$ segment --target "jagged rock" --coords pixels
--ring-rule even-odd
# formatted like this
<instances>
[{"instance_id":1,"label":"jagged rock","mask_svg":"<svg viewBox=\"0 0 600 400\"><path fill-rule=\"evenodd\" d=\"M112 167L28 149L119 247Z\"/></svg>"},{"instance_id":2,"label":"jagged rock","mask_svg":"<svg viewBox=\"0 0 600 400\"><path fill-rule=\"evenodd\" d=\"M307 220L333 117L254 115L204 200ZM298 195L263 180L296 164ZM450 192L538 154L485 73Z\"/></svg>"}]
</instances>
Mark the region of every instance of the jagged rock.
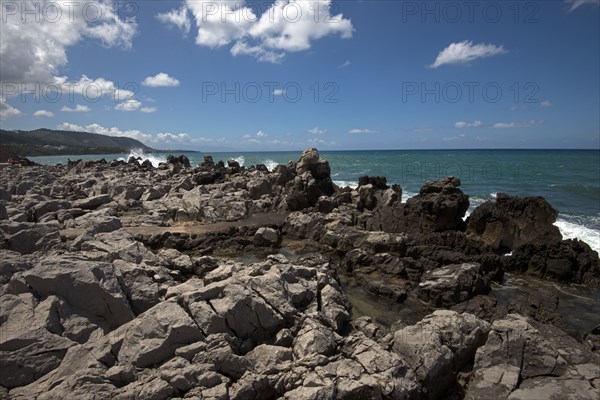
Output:
<instances>
[{"instance_id":1,"label":"jagged rock","mask_svg":"<svg viewBox=\"0 0 600 400\"><path fill-rule=\"evenodd\" d=\"M0 226L0 230L7 232L8 249L24 254L34 253L32 252L47 250L61 243L60 235L58 229L58 225L54 223L17 223L5 221Z\"/></svg>"},{"instance_id":2,"label":"jagged rock","mask_svg":"<svg viewBox=\"0 0 600 400\"><path fill-rule=\"evenodd\" d=\"M576 239L543 243L530 243L522 245L515 250L510 257L506 258L504 263L506 271L513 271L538 277L572 283L584 283L600 286L600 259L597 252L593 251L587 244Z\"/></svg>"},{"instance_id":3,"label":"jagged rock","mask_svg":"<svg viewBox=\"0 0 600 400\"><path fill-rule=\"evenodd\" d=\"M484 270L480 263L466 263L460 264L449 265L426 273L422 276L417 293L420 299L437 307L449 307L453 305L467 300L478 294L487 294L490 290L490 285L492 280L496 275L495 271L489 272Z\"/></svg>"},{"instance_id":4,"label":"jagged rock","mask_svg":"<svg viewBox=\"0 0 600 400\"><path fill-rule=\"evenodd\" d=\"M381 176L373 177L365 176L361 176L358 180L358 186L365 186L370 184L371 185L375 188L379 190L385 190L389 188L386 177Z\"/></svg>"},{"instance_id":5,"label":"jagged rock","mask_svg":"<svg viewBox=\"0 0 600 400\"><path fill-rule=\"evenodd\" d=\"M176 302L166 301L160 303L148 310L132 321L122 326L111 334L121 344L117 356L120 364L124 365L130 363L139 368L146 368L160 363L173 356L176 348L202 340L204 336L192 318Z\"/></svg>"},{"instance_id":6,"label":"jagged rock","mask_svg":"<svg viewBox=\"0 0 600 400\"><path fill-rule=\"evenodd\" d=\"M382 230L388 232L404 232L415 235L454 230L462 230L464 223L463 218L469 206L469 199L459 188L461 181L453 176L445 179L426 183L421 189L418 195L407 200L405 204L401 204L395 199L384 200L389 204L377 208L373 214L366 222L367 229L374 230ZM399 187L397 196L401 197L401 191Z\"/></svg>"},{"instance_id":7,"label":"jagged rock","mask_svg":"<svg viewBox=\"0 0 600 400\"><path fill-rule=\"evenodd\" d=\"M251 198L255 200L260 199L264 195L268 195L272 194L272 184L266 177L262 177L257 179L248 181L247 185L247 189Z\"/></svg>"},{"instance_id":8,"label":"jagged rock","mask_svg":"<svg viewBox=\"0 0 600 400\"><path fill-rule=\"evenodd\" d=\"M328 327L316 320L310 319L305 319L294 341L293 348L294 356L300 359L310 357L314 357L318 355L329 356L335 352L336 346L335 335L333 331Z\"/></svg>"},{"instance_id":9,"label":"jagged rock","mask_svg":"<svg viewBox=\"0 0 600 400\"><path fill-rule=\"evenodd\" d=\"M495 321L484 346L477 350L472 376L466 395L466 399L494 398L498 399L575 398L587 399L598 398L600 390L593 386L591 380L600 378L599 357L595 354L587 352L582 345L557 328L547 325L537 325L526 318L517 314L510 314L504 319Z\"/></svg>"},{"instance_id":10,"label":"jagged rock","mask_svg":"<svg viewBox=\"0 0 600 400\"><path fill-rule=\"evenodd\" d=\"M215 164L212 155L205 155L203 161L200 165L200 166L205 167L213 167Z\"/></svg>"},{"instance_id":11,"label":"jagged rock","mask_svg":"<svg viewBox=\"0 0 600 400\"><path fill-rule=\"evenodd\" d=\"M495 201L488 201L477 207L469 217L467 221L467 234L484 242L500 252L508 252L526 243L543 243L563 239L557 227L553 225L556 220L558 213L543 197L519 197L498 193Z\"/></svg>"},{"instance_id":12,"label":"jagged rock","mask_svg":"<svg viewBox=\"0 0 600 400\"><path fill-rule=\"evenodd\" d=\"M59 366L69 347L73 346L75 343L68 339L60 336L60 324L51 307L36 304L36 299L30 294L13 295L7 294L0 297L0 317L2 333L0 337L0 385L7 388L13 388L31 383Z\"/></svg>"},{"instance_id":13,"label":"jagged rock","mask_svg":"<svg viewBox=\"0 0 600 400\"><path fill-rule=\"evenodd\" d=\"M75 208L80 208L86 210L93 210L105 204L110 203L111 199L110 195L106 194L101 194L101 195L90 197L83 199L74 201L72 206Z\"/></svg>"},{"instance_id":14,"label":"jagged rock","mask_svg":"<svg viewBox=\"0 0 600 400\"><path fill-rule=\"evenodd\" d=\"M184 155L181 155L176 157L170 154L167 158L167 164L170 164L183 167L185 168L189 168L191 167L189 159Z\"/></svg>"},{"instance_id":15,"label":"jagged rock","mask_svg":"<svg viewBox=\"0 0 600 400\"><path fill-rule=\"evenodd\" d=\"M128 302L119 282L113 265L106 263L91 262L83 259L64 257L47 257L42 264L38 265L22 274L24 280L38 296L46 296L55 295L65 300L70 304L103 318L113 329L131 320L133 316Z\"/></svg>"},{"instance_id":16,"label":"jagged rock","mask_svg":"<svg viewBox=\"0 0 600 400\"><path fill-rule=\"evenodd\" d=\"M7 220L8 218L8 214L5 206L1 201L0 204L0 220Z\"/></svg>"},{"instance_id":17,"label":"jagged rock","mask_svg":"<svg viewBox=\"0 0 600 400\"><path fill-rule=\"evenodd\" d=\"M261 227L256 232L254 236L253 242L255 246L262 247L277 247L281 244L282 238L281 234L277 229Z\"/></svg>"},{"instance_id":18,"label":"jagged rock","mask_svg":"<svg viewBox=\"0 0 600 400\"><path fill-rule=\"evenodd\" d=\"M474 360L476 350L485 343L490 328L490 324L470 314L459 314L453 311L437 310L416 324L399 330L394 333L393 350L405 358L423 384L427 398L436 399L441 397L455 382L457 373Z\"/></svg>"}]
</instances>

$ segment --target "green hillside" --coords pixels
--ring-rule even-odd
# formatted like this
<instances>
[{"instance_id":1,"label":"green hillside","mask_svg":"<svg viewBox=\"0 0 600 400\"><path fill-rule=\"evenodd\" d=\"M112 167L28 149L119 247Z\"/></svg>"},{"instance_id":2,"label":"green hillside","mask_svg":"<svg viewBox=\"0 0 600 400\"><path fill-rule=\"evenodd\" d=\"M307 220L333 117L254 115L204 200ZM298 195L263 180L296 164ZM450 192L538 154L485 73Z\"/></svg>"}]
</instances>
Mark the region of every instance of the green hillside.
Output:
<instances>
[{"instance_id":1,"label":"green hillside","mask_svg":"<svg viewBox=\"0 0 600 400\"><path fill-rule=\"evenodd\" d=\"M146 152L158 152L135 139L124 137L116 137L84 132L61 131L46 129L39 129L32 131L14 131L0 130L0 145L9 146L16 153L21 156L73 155L91 154L127 153L132 149L140 149Z\"/></svg>"}]
</instances>

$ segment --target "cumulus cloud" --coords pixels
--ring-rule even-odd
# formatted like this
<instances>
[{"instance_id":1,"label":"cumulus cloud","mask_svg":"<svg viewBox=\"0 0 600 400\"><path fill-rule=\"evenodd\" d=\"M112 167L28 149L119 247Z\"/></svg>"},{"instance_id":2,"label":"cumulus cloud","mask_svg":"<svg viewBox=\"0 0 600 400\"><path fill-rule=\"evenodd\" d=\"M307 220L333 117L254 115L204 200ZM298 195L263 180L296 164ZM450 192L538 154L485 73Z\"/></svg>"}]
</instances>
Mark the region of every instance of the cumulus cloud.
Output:
<instances>
[{"instance_id":1,"label":"cumulus cloud","mask_svg":"<svg viewBox=\"0 0 600 400\"><path fill-rule=\"evenodd\" d=\"M156 16L158 20L170 26L174 26L181 30L186 35L190 33L191 27L191 21L189 16L188 9L184 6L180 7L182 8L172 10L168 12L161 13Z\"/></svg>"},{"instance_id":2,"label":"cumulus cloud","mask_svg":"<svg viewBox=\"0 0 600 400\"><path fill-rule=\"evenodd\" d=\"M307 131L309 134L318 135L323 135L327 133L327 129L320 129L318 126Z\"/></svg>"},{"instance_id":3,"label":"cumulus cloud","mask_svg":"<svg viewBox=\"0 0 600 400\"><path fill-rule=\"evenodd\" d=\"M62 91L65 95L77 94L91 101L97 101L100 97L107 96L112 96L115 102L120 102L134 97L134 91L138 88L133 84L129 84L121 86L114 82L101 77L92 79L84 75L77 81L71 81L65 76L54 77L52 84L48 88L57 88Z\"/></svg>"},{"instance_id":4,"label":"cumulus cloud","mask_svg":"<svg viewBox=\"0 0 600 400\"><path fill-rule=\"evenodd\" d=\"M492 126L493 128L502 129L523 128L527 128L539 125L543 123L543 120L528 120L526 121L501 122L495 124Z\"/></svg>"},{"instance_id":5,"label":"cumulus cloud","mask_svg":"<svg viewBox=\"0 0 600 400\"><path fill-rule=\"evenodd\" d=\"M54 116L54 113L50 111L44 110L38 110L32 114L36 117L47 117L49 118Z\"/></svg>"},{"instance_id":6,"label":"cumulus cloud","mask_svg":"<svg viewBox=\"0 0 600 400\"><path fill-rule=\"evenodd\" d=\"M129 99L124 101L116 106L115 109L120 111L129 112L139 110L142 104L137 100L133 99Z\"/></svg>"},{"instance_id":7,"label":"cumulus cloud","mask_svg":"<svg viewBox=\"0 0 600 400\"><path fill-rule=\"evenodd\" d=\"M600 1L598 0L565 0L570 6L569 12L571 12L580 7L586 4L594 5L596 6L600 5Z\"/></svg>"},{"instance_id":8,"label":"cumulus cloud","mask_svg":"<svg viewBox=\"0 0 600 400\"><path fill-rule=\"evenodd\" d=\"M455 65L466 64L477 59L490 57L501 54L506 53L506 51L502 46L498 46L491 44L473 44L473 42L465 40L466 41L451 44L440 52L433 64L428 67L433 68L437 68L443 65Z\"/></svg>"},{"instance_id":9,"label":"cumulus cloud","mask_svg":"<svg viewBox=\"0 0 600 400\"><path fill-rule=\"evenodd\" d=\"M549 100L545 100L540 103L540 106L544 108L548 108L552 106L552 104Z\"/></svg>"},{"instance_id":10,"label":"cumulus cloud","mask_svg":"<svg viewBox=\"0 0 600 400\"><path fill-rule=\"evenodd\" d=\"M351 134L372 134L376 133L376 131L369 129L353 129L348 132Z\"/></svg>"},{"instance_id":11,"label":"cumulus cloud","mask_svg":"<svg viewBox=\"0 0 600 400\"><path fill-rule=\"evenodd\" d=\"M455 127L458 128L462 129L463 128L478 128L483 126L483 125L482 121L477 120L473 122L468 122L460 121L455 123Z\"/></svg>"},{"instance_id":12,"label":"cumulus cloud","mask_svg":"<svg viewBox=\"0 0 600 400\"><path fill-rule=\"evenodd\" d=\"M98 39L104 47L114 47L131 48L133 38L137 31L137 21L133 18L123 18L116 13L111 0L99 0L92 3L88 2L52 1L53 7L45 8L46 16L42 18L31 15L22 18L22 10L40 10L46 3L35 1L3 2L0 11L2 22L2 36L0 50L0 81L18 83L44 83L51 82L60 69L68 64L67 49L85 38Z\"/></svg>"},{"instance_id":13,"label":"cumulus cloud","mask_svg":"<svg viewBox=\"0 0 600 400\"><path fill-rule=\"evenodd\" d=\"M176 26L184 31L188 28L187 19L191 13L197 27L196 44L212 48L217 48L232 44L230 52L233 56L250 55L260 61L275 63L280 63L288 52L296 52L309 49L313 41L332 35L337 35L343 38L351 38L353 30L352 22L341 14L331 15L332 0L299 1L293 0L276 1L260 14L256 3L246 4L244 0L215 2L211 0L186 0L183 7L157 16L163 22Z\"/></svg>"},{"instance_id":14,"label":"cumulus cloud","mask_svg":"<svg viewBox=\"0 0 600 400\"><path fill-rule=\"evenodd\" d=\"M153 140L153 136L138 130L121 130L115 127L107 128L95 123L83 126L71 123L63 123L55 127L59 130L82 132L87 132L118 137L127 137L135 139L147 144Z\"/></svg>"},{"instance_id":15,"label":"cumulus cloud","mask_svg":"<svg viewBox=\"0 0 600 400\"><path fill-rule=\"evenodd\" d=\"M79 112L77 113L84 112L89 112L90 110L89 106L77 104L74 108L66 107L68 106L63 106L61 110L63 112Z\"/></svg>"},{"instance_id":16,"label":"cumulus cloud","mask_svg":"<svg viewBox=\"0 0 600 400\"><path fill-rule=\"evenodd\" d=\"M129 137L140 141L147 145L158 145L180 144L212 141L212 139L206 139L202 138L198 139L193 139L186 133L180 133L176 134L167 132L154 135L149 134L139 130L122 130L116 127L108 128L98 124L81 125L70 123L62 123L55 128L59 130L95 133L109 136L122 137Z\"/></svg>"},{"instance_id":17,"label":"cumulus cloud","mask_svg":"<svg viewBox=\"0 0 600 400\"><path fill-rule=\"evenodd\" d=\"M176 87L180 85L180 82L176 79L170 76L166 73L161 72L154 76L150 76L144 79L145 80L141 83L145 86L154 87Z\"/></svg>"},{"instance_id":18,"label":"cumulus cloud","mask_svg":"<svg viewBox=\"0 0 600 400\"><path fill-rule=\"evenodd\" d=\"M1 98L0 99L0 119L4 120L13 117L19 116L22 114L21 111L13 107L7 103Z\"/></svg>"}]
</instances>

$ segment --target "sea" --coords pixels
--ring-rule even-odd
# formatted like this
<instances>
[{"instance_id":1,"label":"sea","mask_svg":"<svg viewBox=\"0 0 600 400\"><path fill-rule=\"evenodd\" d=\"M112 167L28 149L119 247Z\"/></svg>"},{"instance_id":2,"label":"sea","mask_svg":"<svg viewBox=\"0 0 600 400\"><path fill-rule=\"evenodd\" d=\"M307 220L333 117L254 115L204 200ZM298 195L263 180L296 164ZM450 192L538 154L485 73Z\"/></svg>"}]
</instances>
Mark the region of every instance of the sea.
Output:
<instances>
[{"instance_id":1,"label":"sea","mask_svg":"<svg viewBox=\"0 0 600 400\"><path fill-rule=\"evenodd\" d=\"M425 182L449 176L459 177L462 182L462 190L470 196L470 212L483 202L494 199L498 193L522 196L543 196L560 214L555 224L560 230L564 238L577 238L584 241L600 254L600 150L379 150L375 151L321 151L321 156L330 162L332 178L337 185L356 187L359 176L386 176L388 184L399 184L403 190L403 201L417 194ZM263 163L271 171L277 164L284 164L291 160L298 161L302 151L283 152L236 152L210 153L216 161L236 160L244 167ZM133 150L128 154L117 154L64 156L30 157L32 161L42 164L57 164L79 159L96 160L104 158L108 161L115 159L128 160L130 156L149 160L156 166L166 160L167 154L145 154L140 151ZM207 153L184 153L194 166L200 163Z\"/></svg>"}]
</instances>

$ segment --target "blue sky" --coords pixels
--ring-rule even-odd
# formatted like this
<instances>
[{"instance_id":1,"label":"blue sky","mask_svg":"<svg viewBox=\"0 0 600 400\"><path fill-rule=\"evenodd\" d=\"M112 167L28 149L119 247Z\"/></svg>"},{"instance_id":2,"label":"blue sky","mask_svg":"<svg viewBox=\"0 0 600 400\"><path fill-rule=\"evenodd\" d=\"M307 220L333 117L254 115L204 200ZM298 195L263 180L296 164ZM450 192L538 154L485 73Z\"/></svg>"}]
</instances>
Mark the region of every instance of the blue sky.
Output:
<instances>
[{"instance_id":1,"label":"blue sky","mask_svg":"<svg viewBox=\"0 0 600 400\"><path fill-rule=\"evenodd\" d=\"M146 1L142 2L94 2L85 9L69 9L61 2L52 2L62 13L42 3L35 22L35 5L3 0L1 34L1 124L3 129L60 128L134 137L153 147L202 150L299 150L309 146L333 150L356 149L530 148L600 148L600 23L598 1L490 2L341 1L257 2Z\"/></svg>"}]
</instances>

